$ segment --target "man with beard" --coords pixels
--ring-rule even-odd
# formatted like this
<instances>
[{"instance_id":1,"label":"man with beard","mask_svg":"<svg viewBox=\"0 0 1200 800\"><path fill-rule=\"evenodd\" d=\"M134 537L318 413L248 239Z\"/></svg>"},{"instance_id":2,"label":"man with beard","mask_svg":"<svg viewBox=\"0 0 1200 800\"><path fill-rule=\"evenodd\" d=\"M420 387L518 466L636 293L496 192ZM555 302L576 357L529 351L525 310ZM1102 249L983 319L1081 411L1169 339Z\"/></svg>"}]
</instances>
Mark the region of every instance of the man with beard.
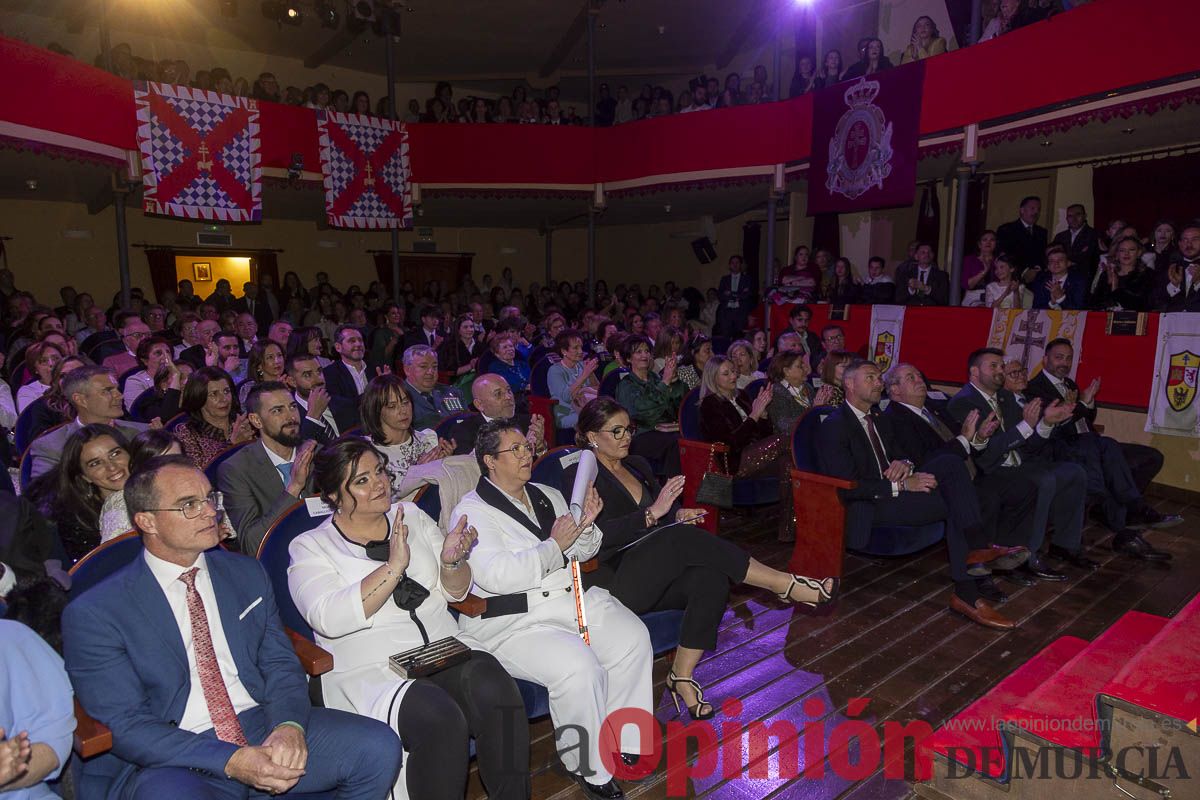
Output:
<instances>
[{"instance_id":1,"label":"man with beard","mask_svg":"<svg viewBox=\"0 0 1200 800\"><path fill-rule=\"evenodd\" d=\"M314 439L321 445L328 444L345 432L359 425L359 411L358 404L345 398L330 395L325 388L325 380L316 357L306 353L297 353L289 358L286 363L287 382L294 388L296 402L303 412L300 433L302 439Z\"/></svg>"},{"instance_id":2,"label":"man with beard","mask_svg":"<svg viewBox=\"0 0 1200 800\"><path fill-rule=\"evenodd\" d=\"M358 328L350 325L340 325L336 331L333 339L335 350L340 358L324 369L325 383L331 395L343 397L356 402L365 389L369 379L365 357L366 350L362 335Z\"/></svg>"},{"instance_id":3,"label":"man with beard","mask_svg":"<svg viewBox=\"0 0 1200 800\"><path fill-rule=\"evenodd\" d=\"M253 556L271 525L304 494L309 482L313 454L316 448L316 441L303 441L300 435L300 419L298 407L287 385L281 382L265 382L255 385L247 397L248 420L261 435L261 442L248 444L219 466L217 484L224 497L224 507L237 534L243 552Z\"/></svg>"}]
</instances>

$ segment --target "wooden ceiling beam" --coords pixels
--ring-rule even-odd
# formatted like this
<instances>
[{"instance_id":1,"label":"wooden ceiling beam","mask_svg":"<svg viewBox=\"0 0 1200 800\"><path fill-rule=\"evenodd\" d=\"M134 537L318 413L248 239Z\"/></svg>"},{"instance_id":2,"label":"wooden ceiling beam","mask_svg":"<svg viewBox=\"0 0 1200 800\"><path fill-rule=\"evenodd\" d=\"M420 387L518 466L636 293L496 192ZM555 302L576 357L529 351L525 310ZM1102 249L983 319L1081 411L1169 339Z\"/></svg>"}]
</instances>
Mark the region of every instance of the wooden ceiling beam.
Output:
<instances>
[{"instance_id":1,"label":"wooden ceiling beam","mask_svg":"<svg viewBox=\"0 0 1200 800\"><path fill-rule=\"evenodd\" d=\"M545 79L555 73L582 39L586 36L588 15L594 11L598 11L606 0L586 0L581 4L579 12L563 34L547 59L538 71L538 77Z\"/></svg>"}]
</instances>

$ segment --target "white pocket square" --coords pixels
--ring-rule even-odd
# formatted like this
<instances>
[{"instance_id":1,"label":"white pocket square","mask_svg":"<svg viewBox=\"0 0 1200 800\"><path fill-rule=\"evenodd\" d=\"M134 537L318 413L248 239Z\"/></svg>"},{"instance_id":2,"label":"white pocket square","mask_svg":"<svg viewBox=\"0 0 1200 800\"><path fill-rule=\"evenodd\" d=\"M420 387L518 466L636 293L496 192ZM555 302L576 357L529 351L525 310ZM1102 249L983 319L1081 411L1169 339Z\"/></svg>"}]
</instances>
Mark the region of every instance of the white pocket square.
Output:
<instances>
[{"instance_id":1,"label":"white pocket square","mask_svg":"<svg viewBox=\"0 0 1200 800\"><path fill-rule=\"evenodd\" d=\"M238 617L239 621L243 619L258 605L263 602L263 598L260 595L256 600L252 602L249 606L244 609Z\"/></svg>"}]
</instances>

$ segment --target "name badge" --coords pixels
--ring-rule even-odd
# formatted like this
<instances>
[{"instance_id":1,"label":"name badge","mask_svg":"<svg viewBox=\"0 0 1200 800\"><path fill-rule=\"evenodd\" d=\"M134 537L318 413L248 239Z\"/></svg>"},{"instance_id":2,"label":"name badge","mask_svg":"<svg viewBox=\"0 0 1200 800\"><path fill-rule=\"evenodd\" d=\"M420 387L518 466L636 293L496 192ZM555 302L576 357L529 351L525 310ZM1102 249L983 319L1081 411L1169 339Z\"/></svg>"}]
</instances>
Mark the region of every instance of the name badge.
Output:
<instances>
[{"instance_id":1,"label":"name badge","mask_svg":"<svg viewBox=\"0 0 1200 800\"><path fill-rule=\"evenodd\" d=\"M314 517L327 516L333 514L333 509L320 497L309 497L304 500L310 517Z\"/></svg>"}]
</instances>

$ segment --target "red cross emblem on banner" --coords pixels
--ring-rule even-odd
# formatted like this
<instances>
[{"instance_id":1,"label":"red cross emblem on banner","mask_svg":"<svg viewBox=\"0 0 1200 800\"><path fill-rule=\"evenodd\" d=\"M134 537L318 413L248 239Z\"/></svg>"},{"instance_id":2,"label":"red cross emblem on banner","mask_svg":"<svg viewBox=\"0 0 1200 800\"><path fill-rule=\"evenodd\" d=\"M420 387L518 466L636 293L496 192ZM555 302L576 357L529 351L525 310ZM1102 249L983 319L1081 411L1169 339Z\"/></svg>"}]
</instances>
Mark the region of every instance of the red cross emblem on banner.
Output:
<instances>
[{"instance_id":1,"label":"red cross emblem on banner","mask_svg":"<svg viewBox=\"0 0 1200 800\"><path fill-rule=\"evenodd\" d=\"M158 194L166 203L203 174L210 176L238 207L250 208L253 204L249 189L222 164L218 156L229 143L245 132L250 119L250 108L234 107L207 135L203 135L193 128L163 96L155 94L150 96L150 112L179 140L188 153L182 162L169 172L161 176L158 185Z\"/></svg>"},{"instance_id":2,"label":"red cross emblem on banner","mask_svg":"<svg viewBox=\"0 0 1200 800\"><path fill-rule=\"evenodd\" d=\"M400 135L391 135L384 137L374 152L366 153L339 124L327 124L327 133L331 145L335 145L354 166L355 179L346 186L342 193L334 198L327 208L329 214L340 216L348 212L368 188L377 195L382 203L392 209L396 216L401 216L405 204L402 196L396 193L383 177L386 166L404 142Z\"/></svg>"}]
</instances>

